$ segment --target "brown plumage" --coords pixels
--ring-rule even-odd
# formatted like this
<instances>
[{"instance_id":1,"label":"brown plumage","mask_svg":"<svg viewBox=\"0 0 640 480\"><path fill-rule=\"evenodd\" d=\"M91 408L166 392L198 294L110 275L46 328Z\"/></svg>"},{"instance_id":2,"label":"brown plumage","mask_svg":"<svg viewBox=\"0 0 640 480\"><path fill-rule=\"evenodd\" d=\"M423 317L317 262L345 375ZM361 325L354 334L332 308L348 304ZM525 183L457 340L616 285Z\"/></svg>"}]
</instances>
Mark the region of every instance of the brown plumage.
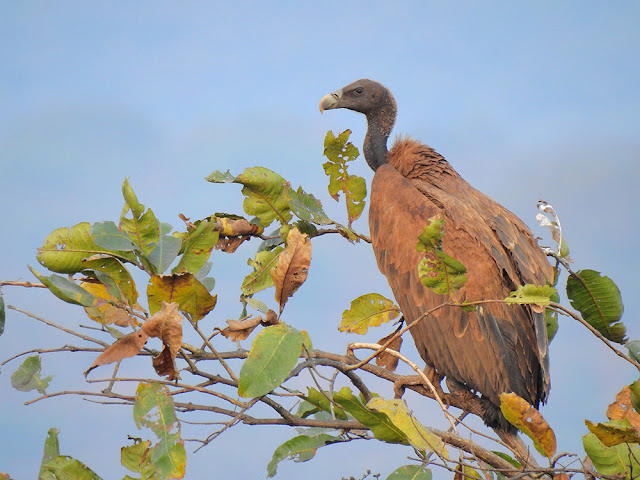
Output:
<instances>
[{"instance_id":1,"label":"brown plumage","mask_svg":"<svg viewBox=\"0 0 640 480\"><path fill-rule=\"evenodd\" d=\"M552 279L552 268L528 228L518 217L467 183L440 154L428 146L410 138L401 138L387 151L387 140L395 122L396 106L392 95L384 86L370 80L360 80L322 98L320 109L347 108L367 115L368 127L363 148L366 160L375 173L371 188L369 223L373 248L380 270L386 277L407 323L413 323L426 311L449 300L423 286L418 276L417 266L423 254L416 251L417 239L432 216L445 215L444 252L461 261L467 268L467 281L463 288L450 294L456 302L505 298L520 285L531 283L541 285ZM482 394L485 423L505 432L513 429L499 411L499 395L504 392L515 392L536 407L547 398L550 385L548 369L548 346L544 316L527 307L489 303L469 313L458 307L447 307L437 310L411 329L417 349L427 365L446 377L450 388L463 386Z\"/></svg>"}]
</instances>

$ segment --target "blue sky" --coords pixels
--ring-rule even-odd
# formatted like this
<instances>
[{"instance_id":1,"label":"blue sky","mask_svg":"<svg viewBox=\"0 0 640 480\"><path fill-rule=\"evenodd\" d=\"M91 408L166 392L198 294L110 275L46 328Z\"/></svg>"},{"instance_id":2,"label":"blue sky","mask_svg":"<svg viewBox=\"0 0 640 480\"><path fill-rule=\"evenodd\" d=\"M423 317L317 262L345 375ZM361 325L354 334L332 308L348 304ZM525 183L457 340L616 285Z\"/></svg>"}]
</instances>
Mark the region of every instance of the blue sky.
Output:
<instances>
[{"instance_id":1,"label":"blue sky","mask_svg":"<svg viewBox=\"0 0 640 480\"><path fill-rule=\"evenodd\" d=\"M242 197L233 185L211 186L203 178L217 168L239 173L246 167L264 165L320 197L331 216L339 219L343 209L329 198L322 169L322 141L327 130L353 129L353 142L360 147L365 128L364 119L346 110L319 115L317 104L323 95L360 77L374 78L392 88L400 109L395 133L409 134L437 148L470 183L511 209L535 229L535 202L542 197L558 209L577 267L600 270L618 282L625 302L625 319L631 339L640 337L637 288L639 220L640 30L637 25L640 8L636 2L405 2L392 6L390 2L277 2L221 4L210 2L23 2L0 5L0 180L5 205L1 210L2 279L33 279L25 265L35 263L35 250L51 230L83 221L116 220L121 208L120 185L127 175L142 202L152 207L159 218L179 228L178 213L197 219L218 211L240 211ZM72 397L60 397L28 407L22 405L34 395L15 392L8 383L16 363L1 368L4 413L0 418L0 469L18 478L35 478L47 429L60 427L62 452L83 460L104 478L120 478L119 451L128 434L138 435L129 408L97 406ZM552 385L550 403L541 410L557 432L561 451L580 451L585 418L601 421L617 390L638 377L631 367L615 358L584 330L565 320L551 347ZM286 307L290 322L309 331L317 347L340 352L354 338L336 333L339 316L355 296L372 291L390 294L367 245L349 246L333 238L316 242L308 283ZM293 431L239 427L189 459L187 478L228 477L262 478L272 451ZM311 463L281 465L279 478L361 476L366 467L385 475L404 462L409 450L363 442L322 451ZM238 314L236 294L254 246L247 247L239 257L214 257L219 305L207 321L210 327ZM0 343L3 359L37 345L55 347L71 341L10 310ZM4 287L5 302L69 326L88 322L77 308L59 304L50 294ZM66 353L43 357L45 374L56 374L50 390L87 388L81 373L93 359L87 355ZM426 400L411 405L424 423L442 425L440 416ZM127 374L147 374L147 364L133 362ZM370 181L366 165L361 161L353 170ZM355 224L366 232L366 217Z\"/></svg>"}]
</instances>

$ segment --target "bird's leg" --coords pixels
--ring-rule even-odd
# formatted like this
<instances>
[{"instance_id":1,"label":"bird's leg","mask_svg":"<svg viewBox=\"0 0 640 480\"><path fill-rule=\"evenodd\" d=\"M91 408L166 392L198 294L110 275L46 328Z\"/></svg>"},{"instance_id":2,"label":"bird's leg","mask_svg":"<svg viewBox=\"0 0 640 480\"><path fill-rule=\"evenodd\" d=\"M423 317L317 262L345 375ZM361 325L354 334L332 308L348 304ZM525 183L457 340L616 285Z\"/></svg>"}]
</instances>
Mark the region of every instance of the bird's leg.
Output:
<instances>
[{"instance_id":1,"label":"bird's leg","mask_svg":"<svg viewBox=\"0 0 640 480\"><path fill-rule=\"evenodd\" d=\"M450 377L446 377L446 383L451 395L454 395L466 400L477 397L467 386L461 383Z\"/></svg>"}]
</instances>

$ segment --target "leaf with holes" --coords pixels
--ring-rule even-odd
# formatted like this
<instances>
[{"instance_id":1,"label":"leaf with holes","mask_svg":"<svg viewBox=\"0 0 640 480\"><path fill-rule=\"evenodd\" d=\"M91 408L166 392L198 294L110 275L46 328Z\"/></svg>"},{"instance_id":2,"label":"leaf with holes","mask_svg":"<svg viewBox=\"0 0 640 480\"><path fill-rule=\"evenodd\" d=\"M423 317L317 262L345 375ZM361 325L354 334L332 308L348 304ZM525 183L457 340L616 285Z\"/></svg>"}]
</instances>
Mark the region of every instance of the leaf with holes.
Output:
<instances>
[{"instance_id":1,"label":"leaf with holes","mask_svg":"<svg viewBox=\"0 0 640 480\"><path fill-rule=\"evenodd\" d=\"M555 434L549 425L539 412L525 400L514 393L502 393L500 396L501 403L500 408L506 419L513 425L532 439L534 446L539 453L548 457L552 458L556 451L556 439Z\"/></svg>"},{"instance_id":2,"label":"leaf with holes","mask_svg":"<svg viewBox=\"0 0 640 480\"><path fill-rule=\"evenodd\" d=\"M41 370L41 361L39 355L27 357L22 364L11 376L11 385L17 390L26 392L36 389L40 394L45 394L45 390L53 377L52 375L45 378L40 378Z\"/></svg>"},{"instance_id":3,"label":"leaf with holes","mask_svg":"<svg viewBox=\"0 0 640 480\"><path fill-rule=\"evenodd\" d=\"M65 227L55 230L47 236L42 246L38 250L37 258L41 265L54 272L66 274L72 274L80 271L87 267L83 261L92 255L106 253L106 249L97 245L90 231L90 224L85 222L75 225L70 228Z\"/></svg>"},{"instance_id":4,"label":"leaf with holes","mask_svg":"<svg viewBox=\"0 0 640 480\"><path fill-rule=\"evenodd\" d=\"M442 251L442 241L445 234L444 227L444 220L440 215L430 218L422 233L418 238L417 251L424 252L424 257L418 264L418 275L423 285L441 295L446 295L461 288L466 282L466 268L462 263Z\"/></svg>"},{"instance_id":5,"label":"leaf with holes","mask_svg":"<svg viewBox=\"0 0 640 480\"><path fill-rule=\"evenodd\" d=\"M361 334L365 334L370 327L377 327L396 318L399 314L399 310L392 301L376 293L371 293L359 297L353 300L349 310L345 310L342 315L342 320L339 326L339 330L345 332Z\"/></svg>"}]
</instances>

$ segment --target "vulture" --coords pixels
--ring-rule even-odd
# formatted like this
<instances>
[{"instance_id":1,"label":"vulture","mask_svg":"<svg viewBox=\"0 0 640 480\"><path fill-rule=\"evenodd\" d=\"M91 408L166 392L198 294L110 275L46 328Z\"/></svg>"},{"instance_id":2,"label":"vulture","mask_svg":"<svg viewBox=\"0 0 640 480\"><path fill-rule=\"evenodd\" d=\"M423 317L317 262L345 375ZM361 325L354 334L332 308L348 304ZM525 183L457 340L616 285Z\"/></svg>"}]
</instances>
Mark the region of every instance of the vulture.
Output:
<instances>
[{"instance_id":1,"label":"vulture","mask_svg":"<svg viewBox=\"0 0 640 480\"><path fill-rule=\"evenodd\" d=\"M469 311L456 306L443 307L422 318L425 311L451 300L458 302L505 298L520 285L529 284L543 285L553 278L551 266L529 229L517 216L473 187L459 175L443 156L427 145L407 137L398 137L389 151L387 141L396 120L397 108L393 95L386 87L372 80L362 79L324 96L320 103L320 111L343 108L364 114L368 124L363 150L366 161L375 173L371 184L369 222L372 245L379 269L386 277L406 322L419 322L410 330L418 351L434 378L445 378L451 393L478 393L481 397L481 409L484 422L498 432L516 434L500 411L500 394L514 392L535 407L546 400L550 389L548 343L544 313L534 312L530 306L488 302ZM462 288L447 295L440 295L422 285L418 272L418 264L425 255L416 249L418 238L431 217L444 217L443 251L461 262L467 269L467 280Z\"/></svg>"}]
</instances>

